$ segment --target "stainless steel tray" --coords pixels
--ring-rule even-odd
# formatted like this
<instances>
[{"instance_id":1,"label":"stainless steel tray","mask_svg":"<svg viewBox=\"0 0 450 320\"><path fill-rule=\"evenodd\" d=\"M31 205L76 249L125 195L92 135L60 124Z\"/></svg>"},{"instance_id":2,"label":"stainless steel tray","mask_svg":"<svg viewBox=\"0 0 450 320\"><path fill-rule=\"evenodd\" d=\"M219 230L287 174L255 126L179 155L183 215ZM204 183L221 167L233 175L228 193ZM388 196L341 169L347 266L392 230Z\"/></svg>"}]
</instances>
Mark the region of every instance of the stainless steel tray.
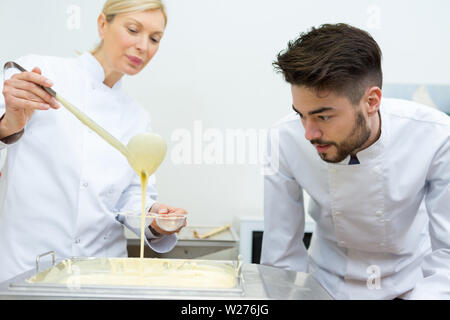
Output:
<instances>
[{"instance_id":1,"label":"stainless steel tray","mask_svg":"<svg viewBox=\"0 0 450 320\"><path fill-rule=\"evenodd\" d=\"M140 271L136 269L140 262L140 258L83 258L75 257L57 262L53 259L53 267L40 272L40 265L39 260L42 255L37 258L36 272L28 273L23 277L15 280L9 284L9 291L25 291L30 294L49 293L70 296L74 294L91 294L101 297L114 295L129 298L152 296L211 296L215 297L240 296L244 295L243 280L240 261L200 260L164 259L144 259L144 268ZM168 274L185 269L184 274L188 277L194 274L190 271L192 266L198 269L205 268L209 270L223 270L235 279L231 286L225 287L219 287L191 285L178 286L162 285L153 285L149 279L158 279L151 274L152 270L146 269L149 265L153 266L162 274L167 270ZM123 285L116 283L99 285L85 280L81 281L81 276L90 276L94 275L100 277L113 274L118 279L122 276L130 276L132 273L136 280L136 272L140 272L145 282L135 281L132 285ZM191 279L186 278L184 282L189 283ZM198 277L202 276L200 271Z\"/></svg>"}]
</instances>

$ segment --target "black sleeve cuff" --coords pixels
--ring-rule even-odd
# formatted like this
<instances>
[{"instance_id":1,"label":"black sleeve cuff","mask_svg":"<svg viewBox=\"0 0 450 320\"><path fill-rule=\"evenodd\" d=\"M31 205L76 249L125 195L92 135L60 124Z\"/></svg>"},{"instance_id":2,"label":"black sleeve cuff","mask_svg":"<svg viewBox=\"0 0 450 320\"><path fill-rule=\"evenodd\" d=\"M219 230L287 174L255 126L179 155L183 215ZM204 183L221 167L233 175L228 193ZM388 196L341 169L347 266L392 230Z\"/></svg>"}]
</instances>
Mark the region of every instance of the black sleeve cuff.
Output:
<instances>
[{"instance_id":1,"label":"black sleeve cuff","mask_svg":"<svg viewBox=\"0 0 450 320\"><path fill-rule=\"evenodd\" d=\"M6 137L0 139L0 141L6 144L12 144L16 142L21 138L24 133L24 129L21 130L21 131ZM4 115L3 114L0 118L0 122L3 119Z\"/></svg>"},{"instance_id":2,"label":"black sleeve cuff","mask_svg":"<svg viewBox=\"0 0 450 320\"><path fill-rule=\"evenodd\" d=\"M9 136L2 139L0 139L0 141L6 144L12 144L18 141L22 136L24 132L24 129L23 129L19 132Z\"/></svg>"}]
</instances>

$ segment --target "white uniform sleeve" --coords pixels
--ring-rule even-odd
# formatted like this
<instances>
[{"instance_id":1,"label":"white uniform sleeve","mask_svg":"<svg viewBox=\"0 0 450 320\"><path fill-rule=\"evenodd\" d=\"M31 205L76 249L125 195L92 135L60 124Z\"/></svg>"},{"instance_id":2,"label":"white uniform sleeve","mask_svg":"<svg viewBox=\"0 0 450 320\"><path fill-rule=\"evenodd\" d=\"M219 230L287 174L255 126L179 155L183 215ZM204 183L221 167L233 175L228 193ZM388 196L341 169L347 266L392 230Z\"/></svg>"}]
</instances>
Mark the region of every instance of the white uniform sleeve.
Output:
<instances>
[{"instance_id":1,"label":"white uniform sleeve","mask_svg":"<svg viewBox=\"0 0 450 320\"><path fill-rule=\"evenodd\" d=\"M144 242L154 251L160 253L164 253L168 252L172 250L176 244L178 239L176 234L169 235L163 236L156 236L151 232L149 228L149 224L145 224L145 237ZM120 214L115 218L139 237L140 237L141 233L140 227L135 227L129 224L126 217Z\"/></svg>"},{"instance_id":2,"label":"white uniform sleeve","mask_svg":"<svg viewBox=\"0 0 450 320\"><path fill-rule=\"evenodd\" d=\"M426 205L429 216L429 229L432 251L429 255L425 257L422 268L424 279L419 282L411 293L410 299L450 299L450 239L449 235L450 229L450 133L447 139L436 154L428 175L428 189L425 200Z\"/></svg>"},{"instance_id":3,"label":"white uniform sleeve","mask_svg":"<svg viewBox=\"0 0 450 320\"><path fill-rule=\"evenodd\" d=\"M281 146L282 142L277 129L269 131L264 168L264 228L261 258L261 264L297 271L301 271L306 272L308 268L308 258L306 248L303 242L305 223L305 219L302 188L289 172L287 164L289 160L287 156L290 146Z\"/></svg>"}]
</instances>

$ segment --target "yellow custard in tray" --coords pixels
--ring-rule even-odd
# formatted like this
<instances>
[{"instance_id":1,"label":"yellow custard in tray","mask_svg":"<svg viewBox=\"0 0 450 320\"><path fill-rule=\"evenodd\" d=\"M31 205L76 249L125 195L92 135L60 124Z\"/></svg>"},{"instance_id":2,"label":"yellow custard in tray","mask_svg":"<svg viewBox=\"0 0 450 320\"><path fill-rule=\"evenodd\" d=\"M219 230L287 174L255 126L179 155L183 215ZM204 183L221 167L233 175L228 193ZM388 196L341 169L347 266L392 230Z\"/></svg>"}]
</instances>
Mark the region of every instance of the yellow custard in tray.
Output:
<instances>
[{"instance_id":1,"label":"yellow custard in tray","mask_svg":"<svg viewBox=\"0 0 450 320\"><path fill-rule=\"evenodd\" d=\"M183 288L208 288L227 289L235 287L237 283L236 269L232 263L198 260L145 259L119 258L94 258L96 259L66 260L52 268L36 275L27 280L29 283L61 285L72 287L99 286L105 287L112 286L137 286Z\"/></svg>"}]
</instances>

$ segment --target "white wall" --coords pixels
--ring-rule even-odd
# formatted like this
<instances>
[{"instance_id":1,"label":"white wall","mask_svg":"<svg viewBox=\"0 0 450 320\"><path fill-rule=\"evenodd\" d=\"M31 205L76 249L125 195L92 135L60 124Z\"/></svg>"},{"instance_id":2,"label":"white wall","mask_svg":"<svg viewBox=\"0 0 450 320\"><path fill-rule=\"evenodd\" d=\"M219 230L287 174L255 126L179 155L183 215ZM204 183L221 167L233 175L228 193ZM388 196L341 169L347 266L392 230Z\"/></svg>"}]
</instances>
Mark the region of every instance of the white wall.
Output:
<instances>
[{"instance_id":1,"label":"white wall","mask_svg":"<svg viewBox=\"0 0 450 320\"><path fill-rule=\"evenodd\" d=\"M184 207L191 213L190 224L228 224L235 216L262 215L262 177L258 164L236 164L207 164L208 158L200 156L196 164L176 164L176 158L172 151L181 144L172 140L172 134L190 134L194 140L191 152L195 155L197 150L208 152L208 142L193 138L202 125L202 132L212 135L216 147L220 141L220 136L241 129L249 129L255 134L266 128L290 111L291 100L288 87L273 70L271 64L278 52L285 48L288 41L312 26L327 23L346 22L370 31L383 49L385 82L450 84L450 40L448 42L450 2L446 0L395 0L331 0L311 1L289 0L167 0L169 23L159 53L143 73L124 82L127 90L147 108L153 120L153 128L166 139L169 145L168 156L158 172L158 188L161 201ZM76 50L84 51L93 48L98 40L95 21L104 0L0 0L0 62L29 53L65 56L73 56ZM73 5L81 10L78 29L76 11L67 11ZM234 148L224 148L224 156L231 156Z\"/></svg>"}]
</instances>

